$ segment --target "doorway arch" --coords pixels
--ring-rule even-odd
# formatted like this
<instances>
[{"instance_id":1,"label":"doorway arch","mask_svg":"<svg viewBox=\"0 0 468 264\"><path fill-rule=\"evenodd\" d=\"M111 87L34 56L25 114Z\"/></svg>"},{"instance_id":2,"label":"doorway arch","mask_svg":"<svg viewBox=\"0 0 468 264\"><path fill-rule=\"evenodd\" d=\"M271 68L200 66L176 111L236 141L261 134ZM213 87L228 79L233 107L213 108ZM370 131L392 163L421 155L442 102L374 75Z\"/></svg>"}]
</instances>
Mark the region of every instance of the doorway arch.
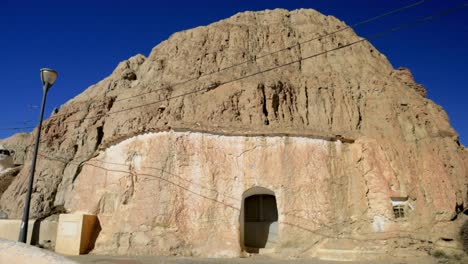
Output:
<instances>
[{"instance_id":1,"label":"doorway arch","mask_svg":"<svg viewBox=\"0 0 468 264\"><path fill-rule=\"evenodd\" d=\"M244 192L242 199L242 208L240 216L241 238L241 247L246 251L250 253L258 253L260 248L271 248L276 243L278 231L278 212L275 193L271 190L261 187L253 187Z\"/></svg>"}]
</instances>

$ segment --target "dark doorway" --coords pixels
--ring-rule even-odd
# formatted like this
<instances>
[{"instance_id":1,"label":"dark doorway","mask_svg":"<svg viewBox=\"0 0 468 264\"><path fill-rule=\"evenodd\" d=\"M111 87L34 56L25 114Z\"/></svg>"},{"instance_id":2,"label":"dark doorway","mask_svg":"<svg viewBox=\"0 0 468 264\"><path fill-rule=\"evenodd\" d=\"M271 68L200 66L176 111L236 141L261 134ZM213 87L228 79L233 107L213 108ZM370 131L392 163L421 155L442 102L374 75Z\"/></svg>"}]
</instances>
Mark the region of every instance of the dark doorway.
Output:
<instances>
[{"instance_id":1,"label":"dark doorway","mask_svg":"<svg viewBox=\"0 0 468 264\"><path fill-rule=\"evenodd\" d=\"M250 248L265 248L269 240L276 236L277 230L278 213L275 195L263 194L259 194L257 195L253 195L245 198L244 205L244 246Z\"/></svg>"}]
</instances>

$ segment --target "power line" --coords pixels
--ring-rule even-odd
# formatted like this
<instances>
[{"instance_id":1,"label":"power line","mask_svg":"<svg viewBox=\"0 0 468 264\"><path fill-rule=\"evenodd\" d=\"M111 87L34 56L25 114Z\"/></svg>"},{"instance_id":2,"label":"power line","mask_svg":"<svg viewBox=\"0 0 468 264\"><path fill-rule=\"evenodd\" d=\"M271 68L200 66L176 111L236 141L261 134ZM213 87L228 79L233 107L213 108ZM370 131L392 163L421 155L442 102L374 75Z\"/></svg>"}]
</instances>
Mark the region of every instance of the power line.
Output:
<instances>
[{"instance_id":1,"label":"power line","mask_svg":"<svg viewBox=\"0 0 468 264\"><path fill-rule=\"evenodd\" d=\"M392 10L370 18L363 20L352 25L348 26L342 28L326 34L317 36L313 38L298 43L257 57L220 69L216 71L209 72L174 84L165 86L165 87L119 99L114 101L114 103L127 100L145 95L163 90L168 90L169 88L173 88L199 79L204 77L223 72L227 70L235 68L249 63L254 62L272 55L277 54L284 51L288 51L293 48L298 47L302 45L322 38L331 36L341 32L347 30L354 28L358 26L363 25L382 18L405 10L422 4L427 0L422 0L417 2ZM48 118L50 119L56 118L67 115L70 113L69 112L66 113L54 115ZM77 110L73 113L88 111L91 109L80 109L82 110ZM99 102L102 100L91 100L86 102L90 104L94 102ZM30 129L30 127L26 127L23 129ZM14 128L19 130L23 128L21 128ZM1 127L0 130L4 130Z\"/></svg>"},{"instance_id":2,"label":"power line","mask_svg":"<svg viewBox=\"0 0 468 264\"><path fill-rule=\"evenodd\" d=\"M76 162L58 157L53 157L40 153L39 155L47 159L80 166L88 166L102 170L106 172L122 173L129 174L136 173L138 177L154 179L164 182L177 188L184 192L187 192L200 198L208 200L222 205L227 208L237 211L243 210L235 205L242 201L226 192L222 192L216 189L199 184L185 178L178 174L173 173L163 168L149 167L141 167L141 169L150 170L156 170L161 172L161 175L141 172L133 172L128 169L109 168L101 164L105 164L128 167L129 164L110 162L97 159L95 160L85 160L81 162ZM394 239L406 239L415 240L424 243L435 243L437 242L426 237L418 237L424 233L421 227L410 230L406 230L386 231L382 233L383 237L364 238L363 235L375 235L375 232L362 232L356 235L353 231L340 230L339 227L343 226L343 222L330 225L317 220L313 218L309 218L292 214L288 212L284 212L283 214L294 218L307 224L293 223L286 221L278 222L281 224L295 227L308 232L325 237L347 239L357 241L374 241ZM453 249L459 249L458 247L439 245L435 245L438 247ZM308 224L319 226L322 230L312 229L306 225ZM190 190L190 185L195 185L199 187L199 191ZM370 219L363 217L359 217L358 221L367 221ZM167 174L171 177L164 177L163 174ZM175 176L178 180L170 178ZM144 180L145 182L150 180Z\"/></svg>"},{"instance_id":3,"label":"power line","mask_svg":"<svg viewBox=\"0 0 468 264\"><path fill-rule=\"evenodd\" d=\"M353 42L343 45L336 47L332 49L321 52L305 57L280 65L276 66L260 71L244 76L240 77L227 81L218 83L218 87L219 86L249 78L254 76L268 72L313 58L338 50L369 40L378 38L415 25L440 17L453 12L464 7L468 6L468 3L466 3L452 8L446 9L437 13L411 22L377 33L367 38L363 38ZM61 123L83 122L82 120L99 118L104 116L108 116L119 113L125 112L136 109L179 98L184 96L210 90L212 85L181 94L167 98L119 110L76 120L70 120Z\"/></svg>"},{"instance_id":4,"label":"power line","mask_svg":"<svg viewBox=\"0 0 468 264\"><path fill-rule=\"evenodd\" d=\"M409 27L417 25L448 14L468 6L468 2L451 8L445 9L439 12L434 14L399 26L386 30L373 35L367 38L362 38L356 41L328 50L305 57L280 65L244 76L227 81L216 84L219 86L234 82L255 76L263 73L268 72L303 61L309 59L316 57L341 49L366 41L384 36ZM66 121L61 123L81 122L88 119L93 119L111 115L124 112L159 103L164 102L186 96L187 95L193 94L212 89L211 85L209 86L185 93L159 100L119 110L89 117L85 117L80 119Z\"/></svg>"},{"instance_id":5,"label":"power line","mask_svg":"<svg viewBox=\"0 0 468 264\"><path fill-rule=\"evenodd\" d=\"M4 130L6 131L11 130L15 131L13 130L24 130L29 129L33 129L36 127L4 127L0 128L0 130Z\"/></svg>"}]
</instances>

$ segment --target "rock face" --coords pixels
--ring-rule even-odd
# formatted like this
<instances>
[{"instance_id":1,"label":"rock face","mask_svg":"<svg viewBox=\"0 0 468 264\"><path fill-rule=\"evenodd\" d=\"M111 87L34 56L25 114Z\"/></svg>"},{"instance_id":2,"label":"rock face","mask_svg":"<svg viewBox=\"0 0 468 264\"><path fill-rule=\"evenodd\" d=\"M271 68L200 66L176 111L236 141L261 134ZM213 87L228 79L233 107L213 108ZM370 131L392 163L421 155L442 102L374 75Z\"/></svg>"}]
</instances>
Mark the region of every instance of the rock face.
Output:
<instances>
[{"instance_id":1,"label":"rock face","mask_svg":"<svg viewBox=\"0 0 468 264\"><path fill-rule=\"evenodd\" d=\"M46 215L57 208L98 214L102 229L96 244L95 253L130 254L168 254L207 256L235 256L258 250L246 241L256 239L271 252L284 256L312 256L334 241L341 241L353 249L383 249L388 252L400 248L428 250L441 239L461 249L458 235L467 202L468 158L443 109L427 99L424 87L415 83L409 70L395 68L370 43L364 42L315 57L310 56L360 40L350 29L325 37L320 36L347 26L335 18L310 10L274 11L246 12L213 24L177 33L154 48L148 58L137 55L119 64L112 74L65 104L44 123L31 211L32 217ZM11 217L20 217L29 168L29 161L1 197L0 206Z\"/></svg>"},{"instance_id":2,"label":"rock face","mask_svg":"<svg viewBox=\"0 0 468 264\"><path fill-rule=\"evenodd\" d=\"M18 166L18 167L9 168L0 172L0 196L6 190L14 179L17 174L19 173L22 168L22 166Z\"/></svg>"},{"instance_id":3,"label":"rock face","mask_svg":"<svg viewBox=\"0 0 468 264\"><path fill-rule=\"evenodd\" d=\"M24 164L24 163L27 158L26 156L27 156L29 149L28 149L32 142L31 134L27 133L18 133L6 139L0 140L0 145L3 145L5 148L13 151L12 157L13 159L13 164L21 165Z\"/></svg>"},{"instance_id":4,"label":"rock face","mask_svg":"<svg viewBox=\"0 0 468 264\"><path fill-rule=\"evenodd\" d=\"M13 151L0 144L0 195L4 194L3 193L9 186L21 169L21 166L15 167L13 156L12 158ZM0 219L7 218L5 213L0 210Z\"/></svg>"},{"instance_id":5,"label":"rock face","mask_svg":"<svg viewBox=\"0 0 468 264\"><path fill-rule=\"evenodd\" d=\"M0 172L11 168L14 167L13 159L11 156L10 150L6 149L3 145L0 145Z\"/></svg>"}]
</instances>

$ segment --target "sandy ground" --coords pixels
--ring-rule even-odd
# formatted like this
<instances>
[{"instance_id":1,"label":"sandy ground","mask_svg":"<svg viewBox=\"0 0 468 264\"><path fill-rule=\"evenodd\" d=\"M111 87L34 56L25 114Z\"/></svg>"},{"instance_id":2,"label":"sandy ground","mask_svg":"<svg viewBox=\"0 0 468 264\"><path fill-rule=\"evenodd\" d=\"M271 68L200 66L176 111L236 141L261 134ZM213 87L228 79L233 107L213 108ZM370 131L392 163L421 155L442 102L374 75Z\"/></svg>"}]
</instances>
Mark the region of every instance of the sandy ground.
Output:
<instances>
[{"instance_id":1,"label":"sandy ground","mask_svg":"<svg viewBox=\"0 0 468 264\"><path fill-rule=\"evenodd\" d=\"M288 264L355 264L359 263L366 264L376 263L383 264L434 264L441 263L431 257L423 258L417 258L401 260L384 260L343 262L312 259L295 259L288 260L280 259L276 259L265 257L236 258L232 259L218 259L196 258L166 257L154 256L122 257L101 256L85 255L86 256L68 257L71 259L82 264L151 264L155 263L162 264L214 264L216 263L227 264Z\"/></svg>"},{"instance_id":2,"label":"sandy ground","mask_svg":"<svg viewBox=\"0 0 468 264\"><path fill-rule=\"evenodd\" d=\"M468 257L461 260L455 260L437 259L429 257L415 257L397 260L388 258L370 261L331 261L315 259L279 259L255 255L248 258L241 258L221 259L172 257L154 256L102 256L92 255L70 256L65 257L50 251L21 243L0 239L0 264L11 264L9 263L22 264L30 263L39 264L151 264L155 263L160 264L212 264L216 263L227 264L304 264L355 264L359 263L366 264L376 263L383 264L445 264L468 263Z\"/></svg>"},{"instance_id":3,"label":"sandy ground","mask_svg":"<svg viewBox=\"0 0 468 264\"><path fill-rule=\"evenodd\" d=\"M0 239L0 264L27 264L31 263L38 264L78 264L62 256L50 251L42 249L22 243Z\"/></svg>"}]
</instances>

